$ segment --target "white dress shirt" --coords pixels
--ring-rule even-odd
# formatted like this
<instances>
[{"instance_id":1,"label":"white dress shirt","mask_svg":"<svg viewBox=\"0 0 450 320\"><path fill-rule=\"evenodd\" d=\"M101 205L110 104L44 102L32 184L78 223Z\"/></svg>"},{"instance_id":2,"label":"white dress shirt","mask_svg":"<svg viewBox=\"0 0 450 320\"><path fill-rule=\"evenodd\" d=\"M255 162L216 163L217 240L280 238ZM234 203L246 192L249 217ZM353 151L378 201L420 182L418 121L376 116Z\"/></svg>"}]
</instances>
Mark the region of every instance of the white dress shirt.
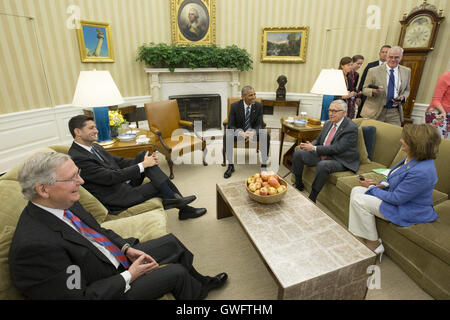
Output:
<instances>
[{"instance_id":1,"label":"white dress shirt","mask_svg":"<svg viewBox=\"0 0 450 320\"><path fill-rule=\"evenodd\" d=\"M75 226L71 220L64 215L64 210L60 209L51 208L43 206L34 202L33 204L52 214L72 228L90 242L104 254L108 259L115 267L116 269L120 266L120 261L107 249L92 238L87 236L83 233L79 231L79 229ZM129 271L125 271L120 274L124 278L126 285L124 293L130 289L130 285L131 275Z\"/></svg>"},{"instance_id":2,"label":"white dress shirt","mask_svg":"<svg viewBox=\"0 0 450 320\"><path fill-rule=\"evenodd\" d=\"M399 68L398 66L392 70L394 70L394 76L395 80L394 85L394 98L397 98L398 96L401 83L401 81L399 72ZM391 68L386 64L385 63L386 69L386 87L387 88L388 88L389 82L390 72ZM387 89L386 90L387 93Z\"/></svg>"}]
</instances>

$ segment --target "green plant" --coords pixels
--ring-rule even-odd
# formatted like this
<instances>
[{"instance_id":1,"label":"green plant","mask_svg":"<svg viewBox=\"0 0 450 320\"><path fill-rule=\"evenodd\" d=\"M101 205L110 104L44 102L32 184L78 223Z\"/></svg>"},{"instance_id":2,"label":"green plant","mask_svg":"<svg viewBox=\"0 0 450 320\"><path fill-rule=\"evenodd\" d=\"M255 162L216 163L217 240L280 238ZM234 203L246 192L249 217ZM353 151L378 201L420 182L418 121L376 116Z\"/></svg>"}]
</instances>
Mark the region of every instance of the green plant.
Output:
<instances>
[{"instance_id":1,"label":"green plant","mask_svg":"<svg viewBox=\"0 0 450 320\"><path fill-rule=\"evenodd\" d=\"M193 69L198 68L234 68L242 71L246 71L252 69L252 61L248 52L234 45L223 48L215 46L203 46L169 45L162 43L157 44L153 43L145 43L138 48L136 61L143 61L149 66L156 68L168 68L172 73L175 68L189 68Z\"/></svg>"}]
</instances>

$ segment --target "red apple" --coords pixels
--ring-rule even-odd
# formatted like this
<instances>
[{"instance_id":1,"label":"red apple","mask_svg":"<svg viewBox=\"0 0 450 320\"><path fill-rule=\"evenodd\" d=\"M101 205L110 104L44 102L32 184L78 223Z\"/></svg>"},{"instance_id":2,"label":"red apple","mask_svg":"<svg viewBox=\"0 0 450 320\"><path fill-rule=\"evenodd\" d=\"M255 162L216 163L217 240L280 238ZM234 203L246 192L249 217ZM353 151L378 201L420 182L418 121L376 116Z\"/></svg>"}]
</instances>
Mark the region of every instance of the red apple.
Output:
<instances>
[{"instance_id":1,"label":"red apple","mask_svg":"<svg viewBox=\"0 0 450 320\"><path fill-rule=\"evenodd\" d=\"M277 179L273 176L272 176L268 179L268 183L271 184L269 185L275 188L277 188L281 185L280 184Z\"/></svg>"},{"instance_id":2,"label":"red apple","mask_svg":"<svg viewBox=\"0 0 450 320\"><path fill-rule=\"evenodd\" d=\"M250 183L248 187L250 191L254 192L255 191L257 190L256 185L254 183Z\"/></svg>"},{"instance_id":3,"label":"red apple","mask_svg":"<svg viewBox=\"0 0 450 320\"><path fill-rule=\"evenodd\" d=\"M256 195L260 195L260 190L258 189L259 190L255 190L253 193Z\"/></svg>"},{"instance_id":4,"label":"red apple","mask_svg":"<svg viewBox=\"0 0 450 320\"><path fill-rule=\"evenodd\" d=\"M255 182L254 184L256 188L256 189L260 189L262 186L260 182Z\"/></svg>"},{"instance_id":5,"label":"red apple","mask_svg":"<svg viewBox=\"0 0 450 320\"><path fill-rule=\"evenodd\" d=\"M260 174L258 173L257 173L253 175L253 178L257 179L260 178Z\"/></svg>"},{"instance_id":6,"label":"red apple","mask_svg":"<svg viewBox=\"0 0 450 320\"><path fill-rule=\"evenodd\" d=\"M262 171L261 174L260 174L263 181L267 181L270 175L269 175L267 171Z\"/></svg>"},{"instance_id":7,"label":"red apple","mask_svg":"<svg viewBox=\"0 0 450 320\"><path fill-rule=\"evenodd\" d=\"M265 196L268 194L268 189L265 187L263 187L260 189L259 190L260 195Z\"/></svg>"},{"instance_id":8,"label":"red apple","mask_svg":"<svg viewBox=\"0 0 450 320\"><path fill-rule=\"evenodd\" d=\"M286 190L286 186L282 185L279 185L281 186L277 188L277 192L280 193L284 192Z\"/></svg>"},{"instance_id":9,"label":"red apple","mask_svg":"<svg viewBox=\"0 0 450 320\"><path fill-rule=\"evenodd\" d=\"M270 186L268 182L267 181L263 181L265 182L262 182L262 186L265 187L269 187Z\"/></svg>"},{"instance_id":10,"label":"red apple","mask_svg":"<svg viewBox=\"0 0 450 320\"><path fill-rule=\"evenodd\" d=\"M248 185L251 185L249 184L254 183L254 178L253 177L249 177L247 180Z\"/></svg>"},{"instance_id":11,"label":"red apple","mask_svg":"<svg viewBox=\"0 0 450 320\"><path fill-rule=\"evenodd\" d=\"M277 189L273 187L269 187L268 191L269 195L272 195L277 194Z\"/></svg>"}]
</instances>

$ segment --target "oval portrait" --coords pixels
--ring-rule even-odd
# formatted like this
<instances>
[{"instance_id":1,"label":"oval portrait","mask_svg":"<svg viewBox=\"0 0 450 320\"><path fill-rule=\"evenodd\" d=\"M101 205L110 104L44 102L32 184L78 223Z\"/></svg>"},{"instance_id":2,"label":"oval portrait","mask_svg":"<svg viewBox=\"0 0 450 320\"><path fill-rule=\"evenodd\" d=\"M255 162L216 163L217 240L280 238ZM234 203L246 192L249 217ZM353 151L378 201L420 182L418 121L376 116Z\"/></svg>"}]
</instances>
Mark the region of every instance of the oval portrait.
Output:
<instances>
[{"instance_id":1,"label":"oval portrait","mask_svg":"<svg viewBox=\"0 0 450 320\"><path fill-rule=\"evenodd\" d=\"M178 26L180 31L185 38L190 41L198 41L205 37L209 29L210 19L207 7L204 4L201 0L185 0L180 6L178 12L177 19L178 17Z\"/></svg>"}]
</instances>

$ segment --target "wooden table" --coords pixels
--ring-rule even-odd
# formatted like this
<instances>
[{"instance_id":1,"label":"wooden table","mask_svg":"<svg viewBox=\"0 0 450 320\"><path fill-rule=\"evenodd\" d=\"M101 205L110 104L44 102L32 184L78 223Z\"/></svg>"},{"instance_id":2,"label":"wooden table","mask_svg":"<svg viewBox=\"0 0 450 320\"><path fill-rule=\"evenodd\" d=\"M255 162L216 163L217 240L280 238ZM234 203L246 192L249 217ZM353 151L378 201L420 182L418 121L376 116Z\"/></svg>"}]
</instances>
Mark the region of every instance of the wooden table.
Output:
<instances>
[{"instance_id":1,"label":"wooden table","mask_svg":"<svg viewBox=\"0 0 450 320\"><path fill-rule=\"evenodd\" d=\"M287 151L283 157L283 165L290 169L292 164L292 155L295 150L295 147L301 142L312 141L318 136L322 129L322 126L310 127L307 125L304 127L297 127L292 123L288 123L284 121L289 117L285 117L280 119L281 125L280 143L279 160L279 165L281 162L282 151L284 140L286 134L297 139L296 143ZM299 119L299 117L294 117L294 119Z\"/></svg>"},{"instance_id":2,"label":"wooden table","mask_svg":"<svg viewBox=\"0 0 450 320\"><path fill-rule=\"evenodd\" d=\"M262 100L262 104L263 106L272 107L291 107L296 108L296 115L298 115L300 101L294 101L276 100Z\"/></svg>"},{"instance_id":3,"label":"wooden table","mask_svg":"<svg viewBox=\"0 0 450 320\"><path fill-rule=\"evenodd\" d=\"M278 299L364 299L367 292L368 267L376 264L376 255L358 240L345 228L336 222L300 192L289 185L284 197L280 202L272 204L261 204L248 197L244 181L216 184L217 210L217 219L229 217L234 215L246 233L250 241L262 259L278 286Z\"/></svg>"},{"instance_id":4,"label":"wooden table","mask_svg":"<svg viewBox=\"0 0 450 320\"><path fill-rule=\"evenodd\" d=\"M137 144L135 139L127 142L123 142L116 138L114 138L114 143L112 144L103 146L107 151L114 155L122 157L130 158L134 158L140 152L144 150L149 150L147 151L152 152L156 150L155 142L157 137L154 134L147 130L141 129L137 129L136 128L137 132L136 136L143 135L145 134L150 139L148 143L144 144Z\"/></svg>"}]
</instances>

